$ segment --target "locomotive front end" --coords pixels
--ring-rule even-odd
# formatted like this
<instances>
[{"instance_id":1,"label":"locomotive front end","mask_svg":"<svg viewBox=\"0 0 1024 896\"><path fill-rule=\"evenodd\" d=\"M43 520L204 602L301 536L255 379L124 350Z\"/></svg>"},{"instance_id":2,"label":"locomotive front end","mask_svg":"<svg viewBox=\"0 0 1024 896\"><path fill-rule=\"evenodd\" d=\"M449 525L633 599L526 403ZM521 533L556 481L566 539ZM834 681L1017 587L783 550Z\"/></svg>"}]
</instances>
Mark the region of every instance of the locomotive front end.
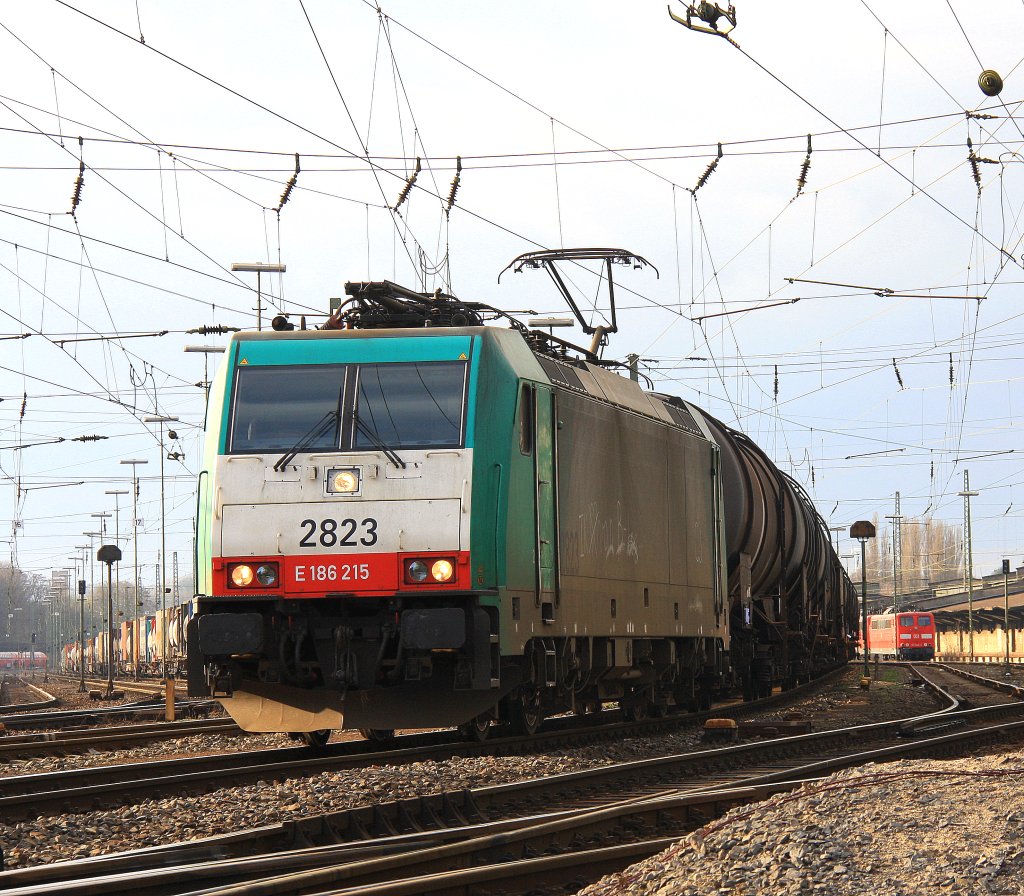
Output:
<instances>
[{"instance_id":1,"label":"locomotive front end","mask_svg":"<svg viewBox=\"0 0 1024 896\"><path fill-rule=\"evenodd\" d=\"M233 340L211 395L203 471L200 478L197 544L201 595L189 639L189 693L216 695L244 729L307 732L340 727L373 729L447 724L454 717L471 718L493 702L492 621L472 569L470 543L473 493L474 335L469 329L425 337L384 329L370 336L352 331L240 334Z\"/></svg>"}]
</instances>

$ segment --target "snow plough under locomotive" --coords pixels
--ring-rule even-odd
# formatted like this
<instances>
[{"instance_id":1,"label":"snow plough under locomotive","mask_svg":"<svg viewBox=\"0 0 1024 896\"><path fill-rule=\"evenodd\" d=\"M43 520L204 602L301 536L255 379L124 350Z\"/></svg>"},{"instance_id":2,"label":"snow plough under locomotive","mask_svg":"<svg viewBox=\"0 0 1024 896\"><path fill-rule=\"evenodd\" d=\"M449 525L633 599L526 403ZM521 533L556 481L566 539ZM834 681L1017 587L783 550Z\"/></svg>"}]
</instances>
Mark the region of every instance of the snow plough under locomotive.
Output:
<instances>
[{"instance_id":1,"label":"snow plough under locomotive","mask_svg":"<svg viewBox=\"0 0 1024 896\"><path fill-rule=\"evenodd\" d=\"M309 741L341 727L381 733L398 728L462 726L482 737L495 720L532 733L545 715L618 701L627 717L707 706L713 693L740 690L749 700L846 661L857 631L854 593L821 520L803 490L747 438L678 397L652 393L583 350L519 324L483 326L496 309L435 294L413 292L386 282L346 284L347 301L324 328L234 334L210 392L197 513L198 608L188 635L189 692L217 696L245 730L303 733Z\"/></svg>"}]
</instances>

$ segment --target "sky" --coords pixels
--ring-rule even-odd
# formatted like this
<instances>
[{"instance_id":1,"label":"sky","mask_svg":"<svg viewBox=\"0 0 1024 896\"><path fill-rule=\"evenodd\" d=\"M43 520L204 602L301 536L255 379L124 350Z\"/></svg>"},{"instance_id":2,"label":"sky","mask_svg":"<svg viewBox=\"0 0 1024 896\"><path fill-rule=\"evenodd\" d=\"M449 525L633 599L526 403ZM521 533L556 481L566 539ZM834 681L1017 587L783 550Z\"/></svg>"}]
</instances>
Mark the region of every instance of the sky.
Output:
<instances>
[{"instance_id":1,"label":"sky","mask_svg":"<svg viewBox=\"0 0 1024 896\"><path fill-rule=\"evenodd\" d=\"M0 557L46 578L116 537L131 560L132 467L120 461L139 458L138 545L144 583L154 582L163 529L182 581L189 579L205 391L220 356L186 347L223 347L228 336L190 329L257 326L256 274L231 271L233 262L286 264L286 273L259 278L264 327L277 312L318 324L346 281L387 279L532 316L568 313L543 271L499 274L518 254L547 247L617 247L643 257L650 267L615 269L618 325L603 356L636 354L654 389L683 396L748 434L806 489L830 527L894 514L897 491L903 518L964 522L965 470L970 474L974 569L988 574L1006 557L1024 564L1024 476L1020 435L1024 259L1022 3L995 0L981 19L970 2L835 0L802 8L738 0L731 38L689 30L670 19L664 2L447 2L308 0L196 2L38 0L0 10L0 553ZM608 318L607 291L593 269L565 271L591 324ZM1006 83L996 98L977 86L982 68L998 71ZM152 415L178 416L161 435ZM164 457L165 527L161 527L161 453ZM854 550L845 533L836 533L841 556ZM588 345L579 328L558 335Z\"/></svg>"}]
</instances>

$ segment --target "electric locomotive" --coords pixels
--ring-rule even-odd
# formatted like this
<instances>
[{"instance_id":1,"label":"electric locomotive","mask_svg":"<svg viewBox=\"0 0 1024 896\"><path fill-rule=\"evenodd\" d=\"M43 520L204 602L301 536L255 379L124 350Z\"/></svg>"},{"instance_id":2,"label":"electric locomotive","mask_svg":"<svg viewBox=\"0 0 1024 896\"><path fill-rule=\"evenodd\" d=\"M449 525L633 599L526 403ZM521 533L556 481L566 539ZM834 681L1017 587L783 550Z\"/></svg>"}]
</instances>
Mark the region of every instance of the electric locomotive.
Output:
<instances>
[{"instance_id":1,"label":"electric locomotive","mask_svg":"<svg viewBox=\"0 0 1024 896\"><path fill-rule=\"evenodd\" d=\"M325 329L236 333L211 388L197 518L197 609L187 636L189 694L217 696L244 730L293 732L316 744L333 728L355 728L380 738L399 728L458 726L481 738L495 719L528 733L554 711L590 712L615 699L628 717L708 705L712 694L740 682L749 696L774 679L793 679L847 658L850 600L818 515L805 526L806 507L794 490L746 476L746 488L779 506L754 512L756 533L728 553L722 500L752 502L722 489L723 441L731 431L680 399L646 392L633 380L607 369L593 350L579 349L516 323L509 329L482 325L495 308L411 291L386 282L347 284L348 302ZM730 441L724 464L737 476L750 466L749 449Z\"/></svg>"},{"instance_id":2,"label":"electric locomotive","mask_svg":"<svg viewBox=\"0 0 1024 896\"><path fill-rule=\"evenodd\" d=\"M928 612L904 611L906 612L869 615L867 619L867 650L869 656L902 660L914 660L927 661L935 658L936 630L934 615Z\"/></svg>"}]
</instances>

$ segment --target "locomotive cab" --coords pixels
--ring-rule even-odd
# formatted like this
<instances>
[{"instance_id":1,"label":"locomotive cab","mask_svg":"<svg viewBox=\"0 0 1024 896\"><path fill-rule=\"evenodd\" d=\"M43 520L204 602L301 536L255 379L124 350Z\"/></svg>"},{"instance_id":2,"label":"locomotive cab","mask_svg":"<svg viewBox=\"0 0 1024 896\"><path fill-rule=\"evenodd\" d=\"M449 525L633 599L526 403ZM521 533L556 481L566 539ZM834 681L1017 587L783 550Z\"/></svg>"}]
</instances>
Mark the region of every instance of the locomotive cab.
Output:
<instances>
[{"instance_id":1,"label":"locomotive cab","mask_svg":"<svg viewBox=\"0 0 1024 896\"><path fill-rule=\"evenodd\" d=\"M210 409L205 464L200 486L200 568L205 574L189 681L198 677L201 660L203 682L246 726L282 725L279 716L261 722L253 715L291 703L290 730L346 726L384 728L397 711L409 725L437 725L441 694L475 691L474 716L495 702L497 620L493 605L493 551L475 550L481 561L471 566L474 507L474 459L479 341L469 329L439 332L434 338L411 338L406 330L380 331L371 339L350 331L242 334L233 340L218 388L223 403ZM348 692L374 692L373 701L343 700Z\"/></svg>"}]
</instances>

